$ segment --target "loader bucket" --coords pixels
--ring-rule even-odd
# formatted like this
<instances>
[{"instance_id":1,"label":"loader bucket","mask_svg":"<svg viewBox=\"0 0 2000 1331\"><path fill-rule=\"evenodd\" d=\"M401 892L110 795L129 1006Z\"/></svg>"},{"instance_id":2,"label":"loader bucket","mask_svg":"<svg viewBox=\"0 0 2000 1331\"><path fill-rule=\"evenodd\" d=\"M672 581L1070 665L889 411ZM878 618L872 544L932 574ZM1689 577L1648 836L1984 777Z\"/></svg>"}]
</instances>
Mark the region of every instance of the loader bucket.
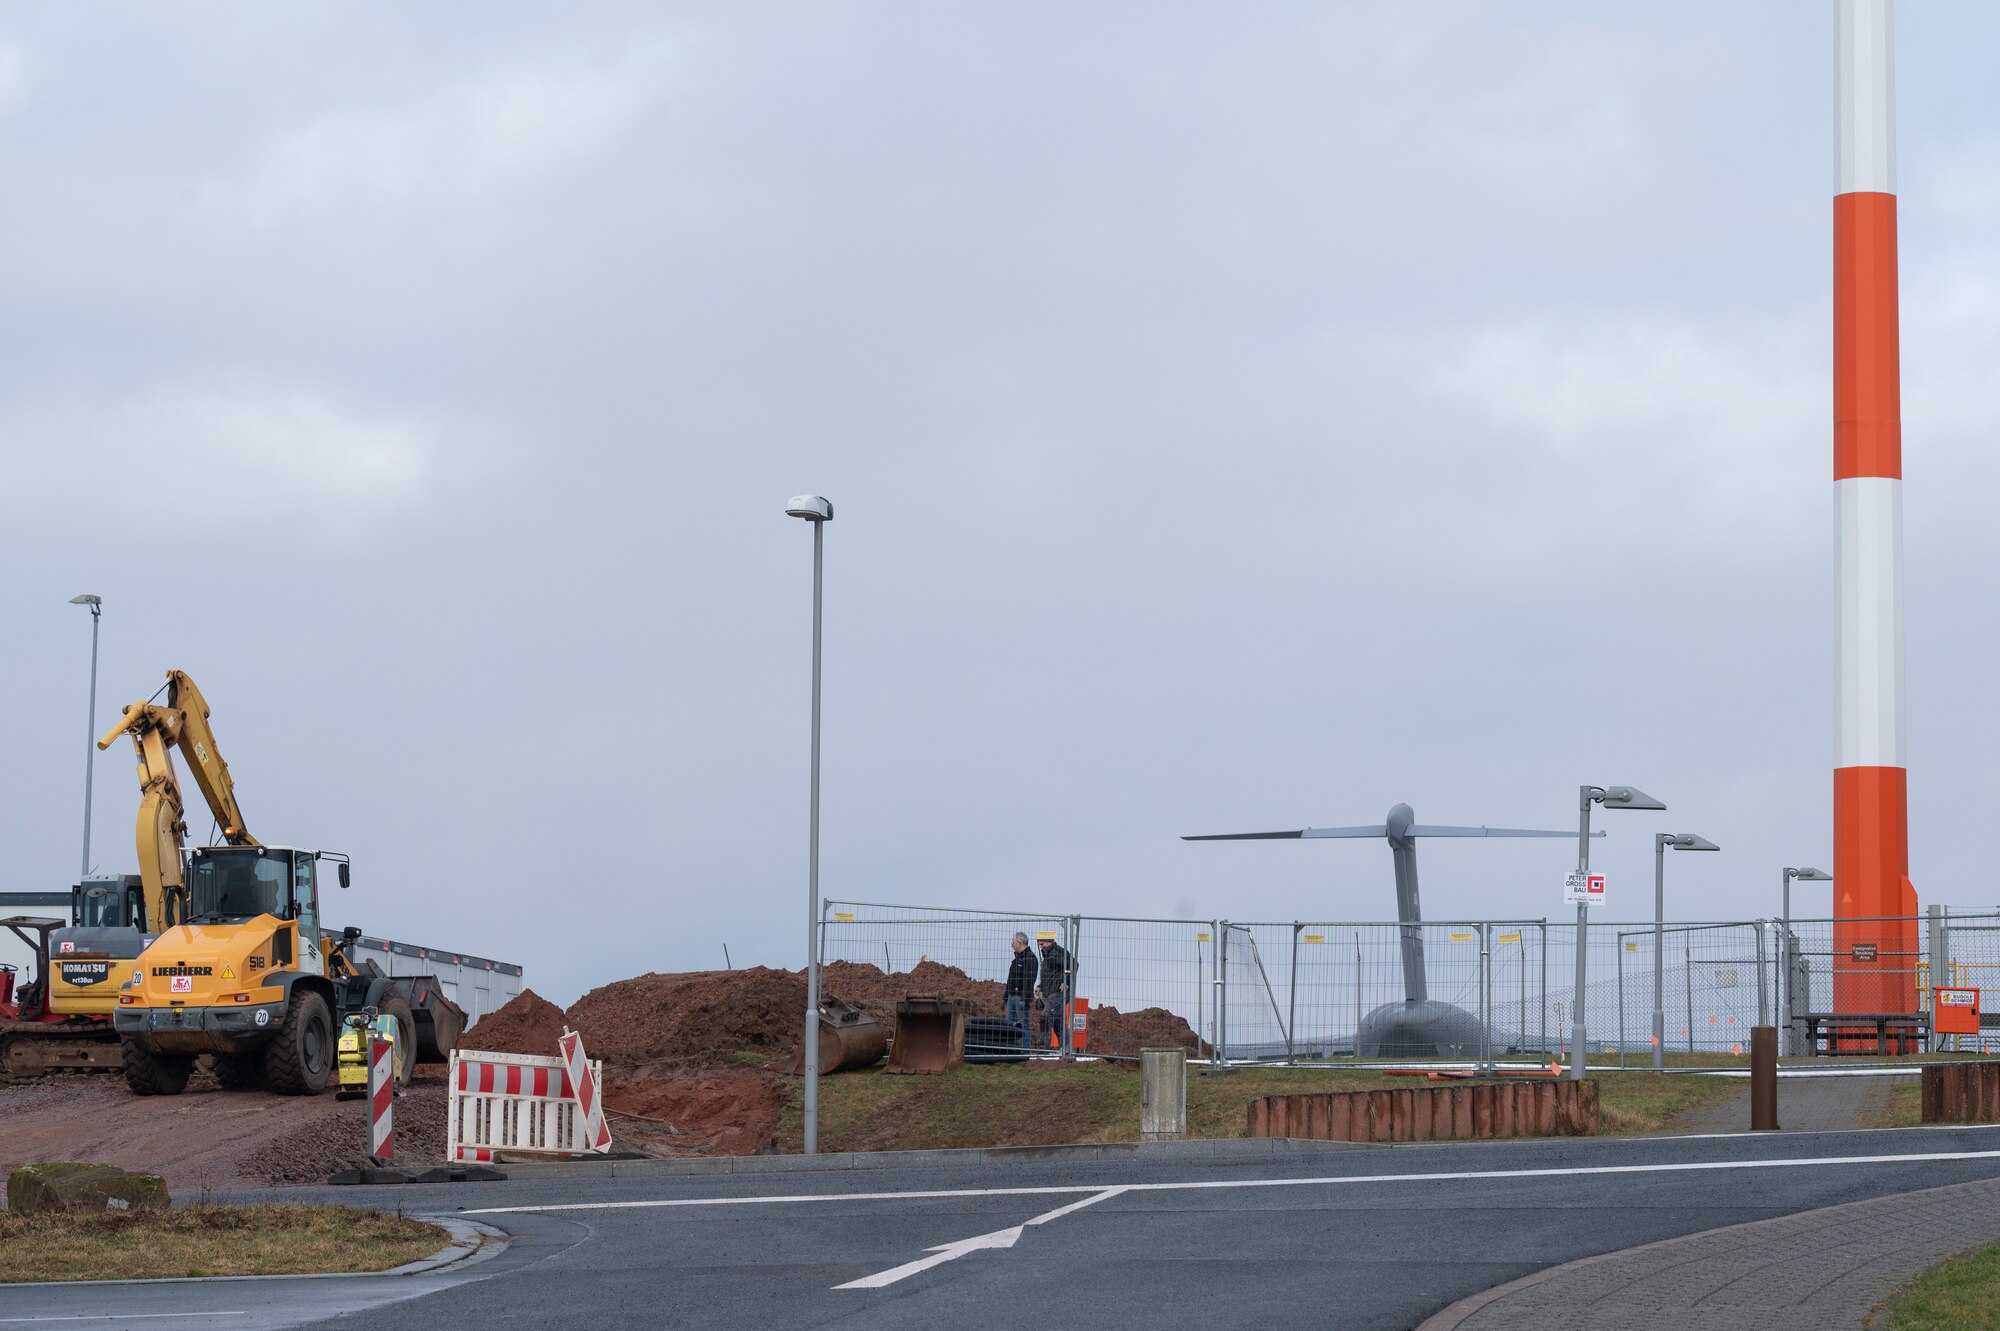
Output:
<instances>
[{"instance_id":1,"label":"loader bucket","mask_svg":"<svg viewBox=\"0 0 2000 1331\"><path fill-rule=\"evenodd\" d=\"M879 1022L859 1008L829 996L821 1001L819 1020L818 1067L822 1075L870 1066L881 1059L887 1046L887 1033ZM793 1075L802 1075L804 1071L804 1052L802 1047L784 1064L783 1071Z\"/></svg>"},{"instance_id":2,"label":"loader bucket","mask_svg":"<svg viewBox=\"0 0 2000 1331\"><path fill-rule=\"evenodd\" d=\"M897 1004L895 1033L886 1070L891 1073L922 1074L941 1074L964 1063L965 1017L955 1000L935 995L909 994Z\"/></svg>"}]
</instances>

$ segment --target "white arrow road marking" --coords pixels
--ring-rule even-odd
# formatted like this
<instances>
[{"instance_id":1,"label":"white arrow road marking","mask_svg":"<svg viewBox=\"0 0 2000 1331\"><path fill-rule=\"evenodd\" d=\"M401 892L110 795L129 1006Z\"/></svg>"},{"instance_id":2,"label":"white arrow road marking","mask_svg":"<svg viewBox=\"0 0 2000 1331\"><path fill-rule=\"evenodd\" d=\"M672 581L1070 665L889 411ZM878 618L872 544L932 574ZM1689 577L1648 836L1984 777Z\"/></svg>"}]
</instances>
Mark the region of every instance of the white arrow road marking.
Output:
<instances>
[{"instance_id":1,"label":"white arrow road marking","mask_svg":"<svg viewBox=\"0 0 2000 1331\"><path fill-rule=\"evenodd\" d=\"M868 1289L884 1287L979 1250L1013 1248L1027 1226L1044 1224L1127 1191L1126 1187L1112 1187L1033 1218L1019 1225L927 1249L931 1256L832 1287L836 1289Z\"/></svg>"}]
</instances>

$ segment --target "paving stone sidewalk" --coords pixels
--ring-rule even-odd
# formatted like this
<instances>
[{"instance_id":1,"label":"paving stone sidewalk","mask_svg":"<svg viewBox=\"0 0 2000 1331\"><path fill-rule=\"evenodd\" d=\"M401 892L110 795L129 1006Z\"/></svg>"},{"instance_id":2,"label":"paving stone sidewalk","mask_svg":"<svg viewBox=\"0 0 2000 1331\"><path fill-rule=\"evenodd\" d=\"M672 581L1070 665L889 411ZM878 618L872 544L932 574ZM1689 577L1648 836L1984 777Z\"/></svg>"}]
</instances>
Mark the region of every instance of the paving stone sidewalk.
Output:
<instances>
[{"instance_id":1,"label":"paving stone sidewalk","mask_svg":"<svg viewBox=\"0 0 2000 1331\"><path fill-rule=\"evenodd\" d=\"M1894 1287L1930 1266L1971 1247L2000 1240L2000 1178L1883 1197L1719 1229L1564 1264L1458 1302L1424 1322L1418 1331L1545 1331L1552 1327L1615 1327L1623 1331L1824 1331L1861 1326L1865 1317Z\"/></svg>"}]
</instances>

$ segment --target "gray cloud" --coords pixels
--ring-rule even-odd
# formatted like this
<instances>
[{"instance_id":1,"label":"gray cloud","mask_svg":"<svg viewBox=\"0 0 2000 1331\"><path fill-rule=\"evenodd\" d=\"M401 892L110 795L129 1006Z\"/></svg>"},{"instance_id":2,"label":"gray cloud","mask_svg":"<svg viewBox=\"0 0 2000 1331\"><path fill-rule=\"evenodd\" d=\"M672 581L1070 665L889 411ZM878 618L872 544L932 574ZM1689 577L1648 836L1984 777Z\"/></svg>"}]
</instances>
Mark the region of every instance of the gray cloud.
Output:
<instances>
[{"instance_id":1,"label":"gray cloud","mask_svg":"<svg viewBox=\"0 0 2000 1331\"><path fill-rule=\"evenodd\" d=\"M1831 22L1814 6L1613 12L1586 5L1325 6L813 7L809 9L487 6L475 31L441 9L45 10L1 39L0 503L17 759L0 776L15 887L67 882L73 868L86 627L66 596L104 593L107 710L183 666L203 682L259 835L353 851L356 885L337 913L378 930L522 961L555 997L638 970L797 959L804 856L806 531L779 511L787 495L819 489L840 507L829 537L825 883L838 896L1279 917L1389 913L1386 856L1336 845L1184 846L1178 833L1370 820L1400 799L1434 820L1564 826L1579 780L1638 782L1674 808L1612 825L1613 915L1644 915L1650 829L1698 830L1726 849L1674 867L1677 914L1771 914L1779 865L1827 859L1833 722L1829 339ZM1935 5L1900 15L1914 876L1926 900L1991 904L1975 838L1993 725L1991 596L1996 258L1988 223L2000 126L1983 91L1998 23L1981 7ZM1435 914L1555 914L1567 850L1427 846L1425 903ZM121 755L99 763L97 861L123 868L133 794Z\"/></svg>"}]
</instances>

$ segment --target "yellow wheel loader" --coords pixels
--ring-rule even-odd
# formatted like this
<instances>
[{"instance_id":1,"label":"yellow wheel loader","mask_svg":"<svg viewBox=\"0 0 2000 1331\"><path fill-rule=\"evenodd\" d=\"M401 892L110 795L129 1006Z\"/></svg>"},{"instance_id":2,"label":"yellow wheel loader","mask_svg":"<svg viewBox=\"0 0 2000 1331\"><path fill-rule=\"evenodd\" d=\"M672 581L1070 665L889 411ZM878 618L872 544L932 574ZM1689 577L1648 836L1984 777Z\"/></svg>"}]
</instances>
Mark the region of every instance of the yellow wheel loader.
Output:
<instances>
[{"instance_id":1,"label":"yellow wheel loader","mask_svg":"<svg viewBox=\"0 0 2000 1331\"><path fill-rule=\"evenodd\" d=\"M336 1062L339 1027L349 1013L372 1009L395 1024L399 1046L411 1053L397 1065L399 1080L406 1082L415 1061L447 1061L465 1020L433 976L387 976L372 963L359 970L348 961L344 948L360 931L350 928L330 947L320 932L319 864L334 861L341 887L349 885L348 857L331 852L263 846L197 848L188 860L185 921L163 931L136 960L119 992L113 1022L124 1043L124 1073L131 1090L142 1095L178 1095L200 1054L213 1054L216 1074L226 1088L264 1087L283 1094L314 1095L325 1089Z\"/></svg>"}]
</instances>

